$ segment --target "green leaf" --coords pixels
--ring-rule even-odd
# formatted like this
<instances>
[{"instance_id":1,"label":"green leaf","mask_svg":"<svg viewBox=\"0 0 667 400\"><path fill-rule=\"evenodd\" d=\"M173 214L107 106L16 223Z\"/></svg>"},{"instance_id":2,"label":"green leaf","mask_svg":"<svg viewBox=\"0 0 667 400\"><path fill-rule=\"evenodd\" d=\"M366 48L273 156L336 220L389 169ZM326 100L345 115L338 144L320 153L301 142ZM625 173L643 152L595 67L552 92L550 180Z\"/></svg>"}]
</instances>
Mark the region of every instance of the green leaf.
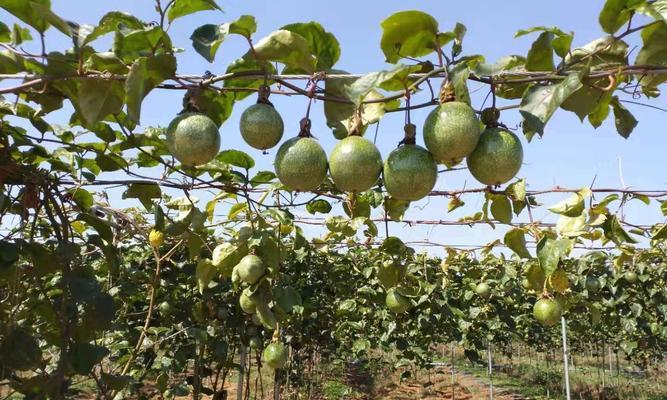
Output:
<instances>
[{"instance_id":1,"label":"green leaf","mask_svg":"<svg viewBox=\"0 0 667 400\"><path fill-rule=\"evenodd\" d=\"M170 39L166 32L159 27L151 25L145 28L132 30L124 29L117 30L113 42L112 51L125 62L129 64L141 57L148 57L156 54L173 53L173 47Z\"/></svg>"},{"instance_id":2,"label":"green leaf","mask_svg":"<svg viewBox=\"0 0 667 400\"><path fill-rule=\"evenodd\" d=\"M564 59L565 64L569 66L568 70L576 70L589 69L593 71L628 65L628 61L627 57L629 48L626 43L611 36L606 36L593 41L580 48L573 49Z\"/></svg>"},{"instance_id":3,"label":"green leaf","mask_svg":"<svg viewBox=\"0 0 667 400\"><path fill-rule=\"evenodd\" d=\"M298 72L313 73L316 69L316 60L310 51L310 46L307 40L298 34L287 30L279 30L272 33L255 44L254 48L255 52L250 51L243 57L254 59L255 55L260 61L264 62L273 61L283 63L293 72Z\"/></svg>"},{"instance_id":4,"label":"green leaf","mask_svg":"<svg viewBox=\"0 0 667 400\"><path fill-rule=\"evenodd\" d=\"M142 204L146 209L150 211L153 206L153 199L160 199L162 194L160 187L154 183L147 184L139 183L134 183L129 185L127 190L121 195L123 199L131 198L135 198L139 199Z\"/></svg>"},{"instance_id":5,"label":"green leaf","mask_svg":"<svg viewBox=\"0 0 667 400\"><path fill-rule=\"evenodd\" d=\"M108 244L113 243L113 233L110 226L108 222L90 214L85 213L81 213L77 216L77 220L83 221L97 231L100 237L105 240Z\"/></svg>"},{"instance_id":6,"label":"green leaf","mask_svg":"<svg viewBox=\"0 0 667 400\"><path fill-rule=\"evenodd\" d=\"M409 208L410 202L406 201L398 200L392 197L386 197L384 204L384 208L387 214L392 221L396 222L400 222L403 218L405 212Z\"/></svg>"},{"instance_id":7,"label":"green leaf","mask_svg":"<svg viewBox=\"0 0 667 400\"><path fill-rule=\"evenodd\" d=\"M122 82L116 80L84 79L79 86L78 93L78 108L82 116L88 124L94 124L104 119L109 115L119 113L122 109L124 102L125 94Z\"/></svg>"},{"instance_id":8,"label":"green leaf","mask_svg":"<svg viewBox=\"0 0 667 400\"><path fill-rule=\"evenodd\" d=\"M52 12L50 8L50 0L0 0L0 7L4 9L16 17L29 25L39 32L43 33L52 25L62 32L69 36L70 34L70 27L66 22Z\"/></svg>"},{"instance_id":9,"label":"green leaf","mask_svg":"<svg viewBox=\"0 0 667 400\"><path fill-rule=\"evenodd\" d=\"M601 11L598 19L601 26L606 33L612 34L619 30L622 26L626 24L633 13L634 9L633 5L636 5L644 2L646 0L606 0L606 1Z\"/></svg>"},{"instance_id":10,"label":"green leaf","mask_svg":"<svg viewBox=\"0 0 667 400\"><path fill-rule=\"evenodd\" d=\"M254 72L261 71L263 67L266 68L266 72L269 74L274 74L276 70L272 63L260 63L252 57L247 57L238 59L229 64L226 70L226 73L236 73L252 71ZM229 79L225 80L223 84L224 88L257 88L264 83L264 79L246 79L238 77L240 78ZM233 93L233 98L238 101L247 97L252 94L252 91L241 91L239 92ZM229 96L231 93L227 93Z\"/></svg>"},{"instance_id":11,"label":"green leaf","mask_svg":"<svg viewBox=\"0 0 667 400\"><path fill-rule=\"evenodd\" d=\"M242 245L238 246L228 242L225 242L215 247L212 256L212 263L224 277L231 277L234 266L238 264L243 257L248 253L248 249L246 245Z\"/></svg>"},{"instance_id":12,"label":"green leaf","mask_svg":"<svg viewBox=\"0 0 667 400\"><path fill-rule=\"evenodd\" d=\"M217 161L225 163L241 168L248 170L254 167L255 163L252 157L246 153L238 150L231 149L220 152L216 158Z\"/></svg>"},{"instance_id":13,"label":"green leaf","mask_svg":"<svg viewBox=\"0 0 667 400\"><path fill-rule=\"evenodd\" d=\"M470 69L466 63L462 63L460 62L451 69L449 73L449 78L454 88L454 92L456 101L463 102L467 104L471 104L470 94L468 89L467 84L470 74Z\"/></svg>"},{"instance_id":14,"label":"green leaf","mask_svg":"<svg viewBox=\"0 0 667 400\"><path fill-rule=\"evenodd\" d=\"M451 212L456 209L465 205L465 202L463 201L458 197L453 197L449 202L448 204L447 211Z\"/></svg>"},{"instance_id":15,"label":"green leaf","mask_svg":"<svg viewBox=\"0 0 667 400\"><path fill-rule=\"evenodd\" d=\"M513 228L506 233L504 237L504 244L513 251L521 258L530 258L532 257L527 249L526 245L525 234L525 230L518 228Z\"/></svg>"},{"instance_id":16,"label":"green leaf","mask_svg":"<svg viewBox=\"0 0 667 400\"><path fill-rule=\"evenodd\" d=\"M429 54L435 50L438 43L438 23L433 17L423 12L411 10L399 12L394 14L382 21L381 26L383 31L381 41L381 48L388 63L396 63L403 57L421 57Z\"/></svg>"},{"instance_id":17,"label":"green leaf","mask_svg":"<svg viewBox=\"0 0 667 400\"><path fill-rule=\"evenodd\" d=\"M359 106L366 96L375 89L380 87L384 83L389 83L393 88L396 80L405 82L409 73L416 71L415 66L408 66L399 64L389 71L382 71L369 73L356 80L349 84L344 85L343 90L343 94L356 105Z\"/></svg>"},{"instance_id":18,"label":"green leaf","mask_svg":"<svg viewBox=\"0 0 667 400\"><path fill-rule=\"evenodd\" d=\"M667 67L667 23L663 23L649 26L643 29L641 34L643 45L639 52L635 61L636 65L649 65ZM641 84L644 92L647 93L654 91L657 86L667 80L667 74L657 74L653 75L641 76ZM667 4L664 4L665 10L663 15L667 16Z\"/></svg>"},{"instance_id":19,"label":"green leaf","mask_svg":"<svg viewBox=\"0 0 667 400\"><path fill-rule=\"evenodd\" d=\"M331 204L327 201L322 199L318 199L308 203L306 206L306 210L311 214L315 214L319 212L319 213L326 214L330 212L332 208Z\"/></svg>"},{"instance_id":20,"label":"green leaf","mask_svg":"<svg viewBox=\"0 0 667 400\"><path fill-rule=\"evenodd\" d=\"M456 56L460 54L462 50L462 42L465 35L468 29L462 24L457 22L453 31L454 35L454 43L452 49L452 53Z\"/></svg>"},{"instance_id":21,"label":"green leaf","mask_svg":"<svg viewBox=\"0 0 667 400\"><path fill-rule=\"evenodd\" d=\"M562 201L549 208L549 211L553 212L557 214L564 215L570 217L576 217L580 216L583 212L585 208L585 194L590 193L590 189L586 188L581 191Z\"/></svg>"},{"instance_id":22,"label":"green leaf","mask_svg":"<svg viewBox=\"0 0 667 400\"><path fill-rule=\"evenodd\" d=\"M120 28L121 26L126 29L142 29L146 26L141 20L129 14L117 11L113 11L104 15L100 20L97 27L94 28L91 33L87 35L82 44L85 45L108 33L113 32Z\"/></svg>"},{"instance_id":23,"label":"green leaf","mask_svg":"<svg viewBox=\"0 0 667 400\"><path fill-rule=\"evenodd\" d=\"M324 111L328 126L332 129L334 136L338 139L342 139L348 136L348 132L353 126L353 116L358 107L353 104L333 102L329 101L324 103ZM386 109L390 109L393 105L391 102L387 103L378 102L376 103L364 104L361 108L362 132L370 124L377 122L384 114ZM325 95L333 97L346 98L345 88L355 83L359 78L346 78L327 79L325 83ZM372 90L364 97L368 100L383 97L381 93L375 90ZM327 73L334 74L347 74L347 72L338 70L331 70Z\"/></svg>"},{"instance_id":24,"label":"green leaf","mask_svg":"<svg viewBox=\"0 0 667 400\"><path fill-rule=\"evenodd\" d=\"M9 27L4 23L0 21L0 42L10 42L11 38L11 33ZM21 44L19 43L14 43L17 44Z\"/></svg>"},{"instance_id":25,"label":"green leaf","mask_svg":"<svg viewBox=\"0 0 667 400\"><path fill-rule=\"evenodd\" d=\"M169 22L171 22L176 19L197 12L207 10L221 10L214 0L175 0L174 2L168 10L167 15Z\"/></svg>"},{"instance_id":26,"label":"green leaf","mask_svg":"<svg viewBox=\"0 0 667 400\"><path fill-rule=\"evenodd\" d=\"M640 9L647 14L651 15L655 18L662 18L667 23L667 0L657 0L653 2L648 6L648 10Z\"/></svg>"},{"instance_id":27,"label":"green leaf","mask_svg":"<svg viewBox=\"0 0 667 400\"><path fill-rule=\"evenodd\" d=\"M234 220L239 214L248 210L248 204L244 202L242 203L237 203L232 206L228 214L228 220Z\"/></svg>"},{"instance_id":28,"label":"green leaf","mask_svg":"<svg viewBox=\"0 0 667 400\"><path fill-rule=\"evenodd\" d=\"M554 36L552 32L542 32L533 43L527 55L525 66L526 70L531 71L551 71L555 69L553 58L553 53L554 51L552 43Z\"/></svg>"},{"instance_id":29,"label":"green leaf","mask_svg":"<svg viewBox=\"0 0 667 400\"><path fill-rule=\"evenodd\" d=\"M284 26L280 29L294 32L304 38L308 43L310 53L316 57L316 70L321 71L331 69L339 59L340 55L340 46L338 41L332 33L328 32L318 22L310 22L306 23L295 23Z\"/></svg>"},{"instance_id":30,"label":"green leaf","mask_svg":"<svg viewBox=\"0 0 667 400\"><path fill-rule=\"evenodd\" d=\"M491 199L491 203L490 210L493 217L500 222L506 224L510 224L512 219L512 208L511 203L508 197L501 195L492 195Z\"/></svg>"},{"instance_id":31,"label":"green leaf","mask_svg":"<svg viewBox=\"0 0 667 400\"><path fill-rule=\"evenodd\" d=\"M652 235L651 240L655 240L659 241L667 239L667 224L662 224Z\"/></svg>"},{"instance_id":32,"label":"green leaf","mask_svg":"<svg viewBox=\"0 0 667 400\"><path fill-rule=\"evenodd\" d=\"M190 38L196 51L210 62L213 62L218 49L228 34L237 34L245 37L249 39L256 29L255 17L244 14L236 21L219 25L211 24L202 25L194 31Z\"/></svg>"},{"instance_id":33,"label":"green leaf","mask_svg":"<svg viewBox=\"0 0 667 400\"><path fill-rule=\"evenodd\" d=\"M545 236L537 245L537 255L540 265L546 276L548 276L557 269L559 261L570 253L573 245L572 241L568 239L561 239L557 240L549 238Z\"/></svg>"},{"instance_id":34,"label":"green leaf","mask_svg":"<svg viewBox=\"0 0 667 400\"><path fill-rule=\"evenodd\" d=\"M190 37L194 49L208 61L212 63L219 47L225 39L225 35L221 30L221 25L207 24L199 27L194 31Z\"/></svg>"},{"instance_id":35,"label":"green leaf","mask_svg":"<svg viewBox=\"0 0 667 400\"><path fill-rule=\"evenodd\" d=\"M66 191L71 195L72 199L77 205L81 210L86 211L92 207L94 203L94 200L92 194L86 190L82 188L74 188Z\"/></svg>"},{"instance_id":36,"label":"green leaf","mask_svg":"<svg viewBox=\"0 0 667 400\"><path fill-rule=\"evenodd\" d=\"M614 117L616 128L619 134L623 137L627 139L630 135L638 123L637 119L632 115L628 109L621 104L617 96L613 96L611 103L612 108L614 113Z\"/></svg>"},{"instance_id":37,"label":"green leaf","mask_svg":"<svg viewBox=\"0 0 667 400\"><path fill-rule=\"evenodd\" d=\"M170 54L162 54L149 57L141 57L134 62L131 68L126 81L125 88L126 100L128 117L139 124L141 111L141 104L146 95L154 88L165 80L174 76L176 72L176 60L174 56Z\"/></svg>"},{"instance_id":38,"label":"green leaf","mask_svg":"<svg viewBox=\"0 0 667 400\"><path fill-rule=\"evenodd\" d=\"M582 73L571 73L565 80L557 84L547 85L536 85L531 87L525 94L522 99L520 107L520 112L524 118L525 127L540 134L544 134L544 127L554 113L566 98L582 87L581 77Z\"/></svg>"},{"instance_id":39,"label":"green leaf","mask_svg":"<svg viewBox=\"0 0 667 400\"><path fill-rule=\"evenodd\" d=\"M195 272L195 277L197 281L197 287L200 294L207 288L210 282L215 275L218 271L210 259L202 259L198 261Z\"/></svg>"},{"instance_id":40,"label":"green leaf","mask_svg":"<svg viewBox=\"0 0 667 400\"><path fill-rule=\"evenodd\" d=\"M614 242L615 244L620 245L624 243L637 243L637 241L633 238L624 230L619 221L616 215L610 215L612 216L607 216L607 218L603 224L602 227L606 238Z\"/></svg>"},{"instance_id":41,"label":"green leaf","mask_svg":"<svg viewBox=\"0 0 667 400\"><path fill-rule=\"evenodd\" d=\"M594 103L594 107L592 111L588 114L588 119L592 126L597 129L604 121L608 117L610 108L610 104L612 97L612 92L608 91L603 93L596 103Z\"/></svg>"},{"instance_id":42,"label":"green leaf","mask_svg":"<svg viewBox=\"0 0 667 400\"><path fill-rule=\"evenodd\" d=\"M88 375L95 365L99 364L110 352L106 347L95 345L85 342L76 341L71 346L69 356L70 363L75 372L80 375Z\"/></svg>"},{"instance_id":43,"label":"green leaf","mask_svg":"<svg viewBox=\"0 0 667 400\"><path fill-rule=\"evenodd\" d=\"M563 236L568 237L573 237L580 236L585 233L584 229L586 224L586 215L582 213L581 215L574 217L570 217L566 215L561 215L556 224L556 229L557 233Z\"/></svg>"}]
</instances>

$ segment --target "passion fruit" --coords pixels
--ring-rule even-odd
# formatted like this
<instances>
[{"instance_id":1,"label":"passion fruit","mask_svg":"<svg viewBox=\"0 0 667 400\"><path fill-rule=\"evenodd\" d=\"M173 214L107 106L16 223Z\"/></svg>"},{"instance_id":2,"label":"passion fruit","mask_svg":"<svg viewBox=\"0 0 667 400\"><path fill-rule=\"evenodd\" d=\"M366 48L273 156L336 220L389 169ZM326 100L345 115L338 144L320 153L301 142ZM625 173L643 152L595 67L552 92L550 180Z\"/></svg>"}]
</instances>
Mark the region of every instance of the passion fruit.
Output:
<instances>
[{"instance_id":1,"label":"passion fruit","mask_svg":"<svg viewBox=\"0 0 667 400\"><path fill-rule=\"evenodd\" d=\"M596 277L590 276L586 278L585 285L586 289L591 293L596 293L601 289L601 285L600 280Z\"/></svg>"},{"instance_id":2,"label":"passion fruit","mask_svg":"<svg viewBox=\"0 0 667 400\"><path fill-rule=\"evenodd\" d=\"M426 147L438 162L453 165L474 151L479 140L481 131L479 122L474 111L467 103L452 101L440 105L429 113L424 123L423 134Z\"/></svg>"},{"instance_id":3,"label":"passion fruit","mask_svg":"<svg viewBox=\"0 0 667 400\"><path fill-rule=\"evenodd\" d=\"M149 234L149 243L153 248L157 248L161 246L164 242L164 233L158 230L154 229L152 229Z\"/></svg>"},{"instance_id":4,"label":"passion fruit","mask_svg":"<svg viewBox=\"0 0 667 400\"><path fill-rule=\"evenodd\" d=\"M243 312L250 314L254 314L256 310L257 305L255 299L244 290L241 294L239 298L239 304Z\"/></svg>"},{"instance_id":5,"label":"passion fruit","mask_svg":"<svg viewBox=\"0 0 667 400\"><path fill-rule=\"evenodd\" d=\"M331 176L336 187L342 191L359 193L370 189L377 181L382 170L382 160L380 152L372 142L359 136L349 136L337 143L332 152L329 159L329 165Z\"/></svg>"},{"instance_id":6,"label":"passion fruit","mask_svg":"<svg viewBox=\"0 0 667 400\"><path fill-rule=\"evenodd\" d=\"M632 271L631 271L624 273L624 279L629 283L634 283L637 281L638 277L637 273Z\"/></svg>"},{"instance_id":7,"label":"passion fruit","mask_svg":"<svg viewBox=\"0 0 667 400\"><path fill-rule=\"evenodd\" d=\"M295 137L282 144L277 153L274 164L277 176L281 183L286 186L289 190L296 191L311 191L317 189L324 180L327 173L327 161L326 154L319 143L314 139L310 137Z\"/></svg>"},{"instance_id":8,"label":"passion fruit","mask_svg":"<svg viewBox=\"0 0 667 400\"><path fill-rule=\"evenodd\" d=\"M405 201L416 201L428 195L435 185L437 178L437 165L430 152L420 146L412 144L407 144L399 147L391 152L385 162L383 168L384 184L388 193L395 199Z\"/></svg>"},{"instance_id":9,"label":"passion fruit","mask_svg":"<svg viewBox=\"0 0 667 400\"><path fill-rule=\"evenodd\" d=\"M273 147L278 144L283 135L284 129L284 124L282 118L278 112L272 105L264 103L257 103L247 108L242 114L240 120L240 131L243 138L247 144L256 149L265 150Z\"/></svg>"},{"instance_id":10,"label":"passion fruit","mask_svg":"<svg viewBox=\"0 0 667 400\"><path fill-rule=\"evenodd\" d=\"M409 310L412 305L410 299L404 296L394 289L390 289L387 293L386 298L386 305L392 313L400 314L404 313Z\"/></svg>"},{"instance_id":11,"label":"passion fruit","mask_svg":"<svg viewBox=\"0 0 667 400\"><path fill-rule=\"evenodd\" d=\"M166 137L167 146L171 154L180 162L185 166L191 167L205 164L212 160L218 154L220 146L220 137L217 125L210 118L203 114L190 112L182 114L173 119L167 128Z\"/></svg>"},{"instance_id":12,"label":"passion fruit","mask_svg":"<svg viewBox=\"0 0 667 400\"><path fill-rule=\"evenodd\" d=\"M467 158L467 165L473 177L483 184L495 186L509 181L519 172L523 159L523 149L520 140L514 133L502 128L487 128L481 135L476 148Z\"/></svg>"},{"instance_id":13,"label":"passion fruit","mask_svg":"<svg viewBox=\"0 0 667 400\"><path fill-rule=\"evenodd\" d=\"M275 369L279 369L284 368L287 362L288 358L288 353L285 345L279 342L272 342L264 349L263 354L264 362L272 368Z\"/></svg>"},{"instance_id":14,"label":"passion fruit","mask_svg":"<svg viewBox=\"0 0 667 400\"><path fill-rule=\"evenodd\" d=\"M491 295L491 289L489 285L485 282L481 282L475 286L475 292L480 298L484 299L488 299Z\"/></svg>"},{"instance_id":15,"label":"passion fruit","mask_svg":"<svg viewBox=\"0 0 667 400\"><path fill-rule=\"evenodd\" d=\"M386 289L396 286L400 282L402 273L402 269L398 266L392 261L387 260L380 265L377 272L377 277L381 285Z\"/></svg>"},{"instance_id":16,"label":"passion fruit","mask_svg":"<svg viewBox=\"0 0 667 400\"><path fill-rule=\"evenodd\" d=\"M249 254L242 258L235 268L237 269L240 280L251 285L255 284L265 273L266 269L262 261L257 255Z\"/></svg>"},{"instance_id":17,"label":"passion fruit","mask_svg":"<svg viewBox=\"0 0 667 400\"><path fill-rule=\"evenodd\" d=\"M556 324L560 320L562 311L561 307L557 301L552 299L544 298L537 301L534 306L533 313L535 317L542 325L546 327L550 327Z\"/></svg>"}]
</instances>

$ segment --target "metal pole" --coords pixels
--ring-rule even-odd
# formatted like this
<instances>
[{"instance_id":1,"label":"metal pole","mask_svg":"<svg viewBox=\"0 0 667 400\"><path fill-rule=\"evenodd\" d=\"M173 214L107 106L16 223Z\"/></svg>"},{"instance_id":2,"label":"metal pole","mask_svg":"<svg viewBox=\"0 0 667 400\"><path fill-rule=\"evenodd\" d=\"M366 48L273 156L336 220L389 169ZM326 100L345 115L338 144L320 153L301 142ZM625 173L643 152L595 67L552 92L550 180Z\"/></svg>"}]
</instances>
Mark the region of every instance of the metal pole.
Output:
<instances>
[{"instance_id":1,"label":"metal pole","mask_svg":"<svg viewBox=\"0 0 667 400\"><path fill-rule=\"evenodd\" d=\"M571 400L570 388L569 375L569 352L567 342L567 327L565 318L561 317L562 332L563 354L564 366L564 370L565 390L566 400Z\"/></svg>"},{"instance_id":2,"label":"metal pole","mask_svg":"<svg viewBox=\"0 0 667 400\"><path fill-rule=\"evenodd\" d=\"M246 364L246 347L242 345L240 349L240 357L239 372L237 384L237 400L243 400L244 385L243 387Z\"/></svg>"},{"instance_id":3,"label":"metal pole","mask_svg":"<svg viewBox=\"0 0 667 400\"><path fill-rule=\"evenodd\" d=\"M492 360L491 345L489 341L488 346L488 366L489 386L489 400L493 400L493 390L492 369Z\"/></svg>"}]
</instances>

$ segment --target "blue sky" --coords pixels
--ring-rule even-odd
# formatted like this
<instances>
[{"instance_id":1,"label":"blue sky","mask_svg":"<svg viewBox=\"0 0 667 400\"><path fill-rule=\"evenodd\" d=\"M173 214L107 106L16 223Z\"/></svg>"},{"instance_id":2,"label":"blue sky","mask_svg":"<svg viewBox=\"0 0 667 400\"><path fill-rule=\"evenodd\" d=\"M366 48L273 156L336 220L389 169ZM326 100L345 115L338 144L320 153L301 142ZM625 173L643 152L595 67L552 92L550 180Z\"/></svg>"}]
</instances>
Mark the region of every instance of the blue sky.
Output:
<instances>
[{"instance_id":1,"label":"blue sky","mask_svg":"<svg viewBox=\"0 0 667 400\"><path fill-rule=\"evenodd\" d=\"M538 2L527 0L499 1L358 1L340 0L333 2L303 1L251 1L231 0L218 2L225 12L203 12L176 20L169 32L175 45L186 50L178 56L178 72L185 74L200 74L207 70L223 73L227 64L246 52L247 46L241 37L230 37L220 48L215 63L210 64L193 51L189 38L193 30L202 24L230 22L245 14L255 15L258 25L255 41L286 24L296 22L318 21L340 41L342 52L336 68L358 73L388 69L379 45L381 35L380 22L395 11L417 9L431 14L438 20L442 31L451 29L457 21L469 28L464 41L464 54L483 54L489 63L509 54L526 54L535 35L513 39L516 30L539 25L556 26L575 33L574 46L580 46L603 35L596 18L604 1L547 0ZM556 186L577 188L589 185L596 176L595 187L622 187L618 160L622 166L622 177L627 186L639 189L660 189L666 187L664 150L667 143L667 113L643 107L627 105L640 122L630 138L626 140L617 134L611 117L596 131L587 122L582 124L574 114L559 110L548 125L544 137L528 143L523 139L525 158L519 176L526 178L529 189L546 189ZM104 13L113 9L128 12L147 21L158 19L151 0L115 1L52 0L52 7L57 14L80 23L96 24ZM390 233L409 240L429 239L435 242L456 245L482 244L503 236L504 228L492 229L486 226L466 227L440 227L418 226L405 229L403 224L391 224ZM446 199L431 199L415 203L406 215L406 219L432 219L455 220L478 211L484 201L482 195L468 195L463 198L467 205L447 215ZM165 126L181 107L181 92L155 91L145 99L141 118L144 125ZM238 131L238 120L243 109L255 101L252 96L235 107L233 115L221 128L222 149L234 148L246 151L256 159L258 169L271 169L275 150L266 156L244 144ZM279 98L273 95L272 100L282 115L286 126L285 138L297 133L299 119L303 116L307 102L301 97ZM385 158L402 137L403 114L395 113L385 117L379 126L378 147ZM436 188L443 190L480 187L466 170L440 175ZM323 119L322 103L315 103L313 111L313 132L320 140L328 154L336 142ZM627 220L637 223L655 223L663 219L656 204L626 207ZM51 29L47 37L47 49L64 50L69 39ZM520 122L518 110L504 112L500 119L511 128ZM421 123L431 109L413 111L412 117L421 133ZM488 89L483 88L473 94L473 105L478 109ZM535 219L555 221L545 207L534 212ZM65 124L69 112L59 112L48 118L51 122ZM540 196L545 205L550 205L569 195ZM109 48L110 36L94 44L101 51ZM667 101L659 99L651 103L665 108ZM630 38L631 46L639 43L639 36ZM12 20L6 13L0 12L2 21ZM481 86L471 82L471 92ZM308 229L313 236L321 232L315 229ZM527 214L516 219L526 222ZM422 94L420 99L428 101L427 94Z\"/></svg>"}]
</instances>

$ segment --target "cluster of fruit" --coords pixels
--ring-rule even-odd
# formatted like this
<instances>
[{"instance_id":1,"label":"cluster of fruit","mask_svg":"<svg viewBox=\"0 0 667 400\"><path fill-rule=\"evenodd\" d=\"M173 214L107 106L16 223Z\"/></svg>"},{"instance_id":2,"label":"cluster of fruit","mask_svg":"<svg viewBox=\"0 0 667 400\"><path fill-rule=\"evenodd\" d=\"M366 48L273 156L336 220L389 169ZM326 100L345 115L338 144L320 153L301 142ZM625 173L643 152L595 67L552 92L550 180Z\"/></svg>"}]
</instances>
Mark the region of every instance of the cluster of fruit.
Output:
<instances>
[{"instance_id":1,"label":"cluster of fruit","mask_svg":"<svg viewBox=\"0 0 667 400\"><path fill-rule=\"evenodd\" d=\"M278 321L274 312L269 305L272 297L271 290L267 281L260 281L267 271L265 266L260 257L253 254L249 254L242 258L238 264L233 268L232 277L232 281L247 285L242 292L239 298L239 303L242 310L246 313L252 315L253 322L257 325L261 325L268 329L271 329L277 332ZM264 350L264 360L270 367L275 369L284 368L288 358L288 354L285 346L274 337L274 341L269 344Z\"/></svg>"},{"instance_id":2,"label":"cluster of fruit","mask_svg":"<svg viewBox=\"0 0 667 400\"><path fill-rule=\"evenodd\" d=\"M466 158L468 168L475 179L486 185L500 185L512 179L519 171L523 158L523 148L517 136L497 123L498 113L496 109L489 109L482 113L482 123L474 111L466 102L448 101L441 104L429 114L424 124L423 135L426 149L415 143L415 125L406 124L405 137L399 147L392 151L384 162L376 146L369 140L353 134L338 142L328 158L321 145L310 134L310 119L301 120L301 130L298 136L288 140L279 147L274 162L276 174L282 184L292 191L314 191L321 185L329 172L334 183L340 191L359 193L373 188L382 174L384 187L393 198L404 201L414 201L425 197L434 188L437 178L437 164L441 163L451 167ZM167 129L167 142L171 154L184 165L193 166L207 163L215 157L220 147L219 133L213 121L201 114L185 113L176 118ZM280 115L268 101L260 101L244 111L240 121L240 129L243 139L253 148L266 150L277 145L283 136L284 124Z\"/></svg>"}]
</instances>

